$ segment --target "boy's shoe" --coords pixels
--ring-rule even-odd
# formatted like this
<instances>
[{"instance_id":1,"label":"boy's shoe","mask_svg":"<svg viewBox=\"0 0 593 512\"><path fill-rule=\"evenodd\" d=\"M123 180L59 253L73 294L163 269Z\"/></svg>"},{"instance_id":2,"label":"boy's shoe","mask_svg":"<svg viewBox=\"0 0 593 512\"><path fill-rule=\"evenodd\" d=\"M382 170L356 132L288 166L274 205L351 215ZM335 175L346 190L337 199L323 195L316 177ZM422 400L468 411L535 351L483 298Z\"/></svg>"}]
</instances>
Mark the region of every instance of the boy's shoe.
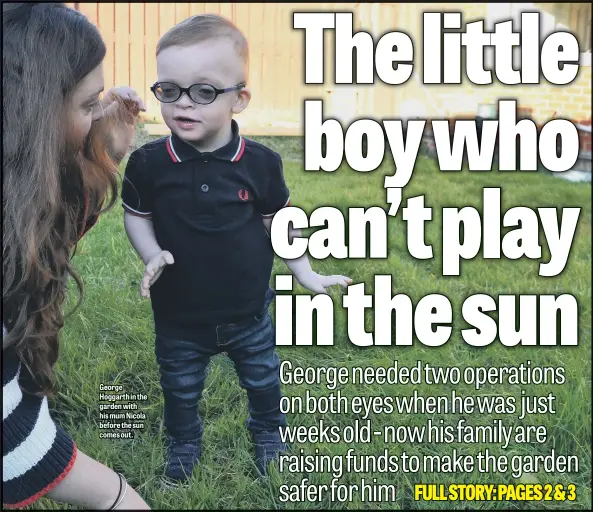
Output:
<instances>
[{"instance_id":1,"label":"boy's shoe","mask_svg":"<svg viewBox=\"0 0 593 512\"><path fill-rule=\"evenodd\" d=\"M194 468L198 463L201 453L201 439L193 441L189 441L169 439L167 450L167 458L164 478L162 480L163 485L167 487L174 488L187 485Z\"/></svg>"},{"instance_id":2,"label":"boy's shoe","mask_svg":"<svg viewBox=\"0 0 593 512\"><path fill-rule=\"evenodd\" d=\"M271 461L278 460L280 453L288 450L288 445L282 441L279 430L266 431L259 431L252 434L253 441L255 445L256 459L256 465L259 472L262 476L267 476L267 467Z\"/></svg>"}]
</instances>

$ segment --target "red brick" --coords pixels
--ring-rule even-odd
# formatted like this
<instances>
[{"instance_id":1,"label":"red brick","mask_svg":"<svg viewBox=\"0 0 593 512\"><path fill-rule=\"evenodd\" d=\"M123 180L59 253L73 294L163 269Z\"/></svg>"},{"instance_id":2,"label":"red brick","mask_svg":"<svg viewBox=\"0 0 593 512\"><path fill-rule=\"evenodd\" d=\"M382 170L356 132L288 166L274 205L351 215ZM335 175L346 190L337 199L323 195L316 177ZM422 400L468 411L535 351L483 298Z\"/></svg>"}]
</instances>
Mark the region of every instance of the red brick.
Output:
<instances>
[{"instance_id":1,"label":"red brick","mask_svg":"<svg viewBox=\"0 0 593 512\"><path fill-rule=\"evenodd\" d=\"M591 151L592 145L592 134L579 130L579 146L581 151Z\"/></svg>"}]
</instances>

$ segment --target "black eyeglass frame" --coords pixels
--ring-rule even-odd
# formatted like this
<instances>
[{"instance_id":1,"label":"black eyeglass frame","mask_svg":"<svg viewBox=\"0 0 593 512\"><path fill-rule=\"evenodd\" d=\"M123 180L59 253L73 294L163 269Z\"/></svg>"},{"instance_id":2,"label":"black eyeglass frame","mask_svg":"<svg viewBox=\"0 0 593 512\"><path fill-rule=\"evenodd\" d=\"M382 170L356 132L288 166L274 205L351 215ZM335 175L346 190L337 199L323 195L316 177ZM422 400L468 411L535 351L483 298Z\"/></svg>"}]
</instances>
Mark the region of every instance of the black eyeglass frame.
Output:
<instances>
[{"instance_id":1,"label":"black eyeglass frame","mask_svg":"<svg viewBox=\"0 0 593 512\"><path fill-rule=\"evenodd\" d=\"M213 103L219 95L228 92L241 89L246 86L246 82L241 82L235 86L221 89L217 88L210 84L204 83L197 83L185 88L171 82L162 82L156 81L150 88L157 100L162 103L174 103L180 99L184 93L195 103L205 105ZM195 101L190 94L190 89L196 86L206 86L212 88L215 93L214 98L209 103L203 103ZM156 90L157 86L166 84L176 87L179 91L179 95L175 99L168 101L164 101L157 96Z\"/></svg>"}]
</instances>

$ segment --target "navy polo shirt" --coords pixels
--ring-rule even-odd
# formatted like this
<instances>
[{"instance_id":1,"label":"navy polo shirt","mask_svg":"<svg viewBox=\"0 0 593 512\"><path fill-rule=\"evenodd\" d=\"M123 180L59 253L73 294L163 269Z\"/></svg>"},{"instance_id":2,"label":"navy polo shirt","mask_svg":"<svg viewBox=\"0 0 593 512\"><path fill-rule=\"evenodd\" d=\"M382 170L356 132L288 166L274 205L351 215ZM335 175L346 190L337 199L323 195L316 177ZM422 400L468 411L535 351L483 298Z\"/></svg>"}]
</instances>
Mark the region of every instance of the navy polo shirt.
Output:
<instances>
[{"instance_id":1,"label":"navy polo shirt","mask_svg":"<svg viewBox=\"0 0 593 512\"><path fill-rule=\"evenodd\" d=\"M158 244L173 255L175 263L167 266L150 291L156 331L165 336L190 339L197 326L236 322L258 313L263 306L270 279L274 256L270 239L265 229L262 217L271 216L289 204L289 191L284 180L282 161L279 154L264 146L240 135L237 123L232 120L233 139L225 146L213 152L201 153L174 134L146 144L132 153L128 161L122 187L122 201L124 209L131 214L151 219Z\"/></svg>"}]
</instances>

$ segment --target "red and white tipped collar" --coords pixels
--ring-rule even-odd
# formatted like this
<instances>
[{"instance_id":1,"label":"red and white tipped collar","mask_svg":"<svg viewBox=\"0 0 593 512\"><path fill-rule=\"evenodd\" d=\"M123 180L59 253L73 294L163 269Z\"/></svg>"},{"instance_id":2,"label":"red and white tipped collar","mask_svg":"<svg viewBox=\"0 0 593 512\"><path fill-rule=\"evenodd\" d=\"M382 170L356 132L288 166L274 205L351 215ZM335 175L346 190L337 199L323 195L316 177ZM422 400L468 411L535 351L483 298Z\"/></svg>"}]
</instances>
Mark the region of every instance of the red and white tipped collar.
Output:
<instances>
[{"instance_id":1,"label":"red and white tipped collar","mask_svg":"<svg viewBox=\"0 0 593 512\"><path fill-rule=\"evenodd\" d=\"M245 149L245 141L239 133L239 127L235 120L232 120L232 130L233 136L230 142L224 146L208 154L216 158L233 162L239 161L243 154ZM200 152L184 141L180 137L175 134L171 134L165 141L165 146L170 157L173 162L178 163L198 157L205 156Z\"/></svg>"},{"instance_id":2,"label":"red and white tipped collar","mask_svg":"<svg viewBox=\"0 0 593 512\"><path fill-rule=\"evenodd\" d=\"M170 136L166 139L165 143L167 151L173 162L177 163L182 161L175 151L172 141L172 136Z\"/></svg>"}]
</instances>

